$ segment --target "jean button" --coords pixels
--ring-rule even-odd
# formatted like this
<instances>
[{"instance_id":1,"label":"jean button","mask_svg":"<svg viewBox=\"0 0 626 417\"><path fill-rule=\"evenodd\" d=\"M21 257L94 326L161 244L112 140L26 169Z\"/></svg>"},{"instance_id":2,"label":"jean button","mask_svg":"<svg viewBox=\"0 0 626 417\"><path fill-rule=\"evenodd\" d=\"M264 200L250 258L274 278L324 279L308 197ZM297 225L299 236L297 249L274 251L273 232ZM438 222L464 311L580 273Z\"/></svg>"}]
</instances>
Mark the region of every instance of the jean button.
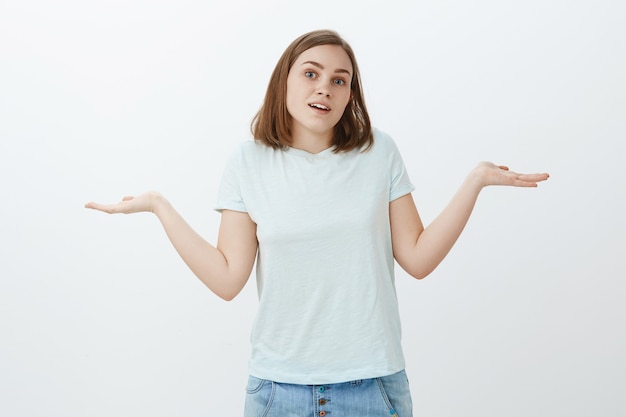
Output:
<instances>
[{"instance_id":1,"label":"jean button","mask_svg":"<svg viewBox=\"0 0 626 417\"><path fill-rule=\"evenodd\" d=\"M320 411L319 414L320 417L324 417L326 415L326 411Z\"/></svg>"},{"instance_id":2,"label":"jean button","mask_svg":"<svg viewBox=\"0 0 626 417\"><path fill-rule=\"evenodd\" d=\"M327 403L326 399L323 398L319 400L319 405L325 405Z\"/></svg>"},{"instance_id":3,"label":"jean button","mask_svg":"<svg viewBox=\"0 0 626 417\"><path fill-rule=\"evenodd\" d=\"M320 386L318 389L319 392L321 393L325 391L325 387L324 386Z\"/></svg>"}]
</instances>

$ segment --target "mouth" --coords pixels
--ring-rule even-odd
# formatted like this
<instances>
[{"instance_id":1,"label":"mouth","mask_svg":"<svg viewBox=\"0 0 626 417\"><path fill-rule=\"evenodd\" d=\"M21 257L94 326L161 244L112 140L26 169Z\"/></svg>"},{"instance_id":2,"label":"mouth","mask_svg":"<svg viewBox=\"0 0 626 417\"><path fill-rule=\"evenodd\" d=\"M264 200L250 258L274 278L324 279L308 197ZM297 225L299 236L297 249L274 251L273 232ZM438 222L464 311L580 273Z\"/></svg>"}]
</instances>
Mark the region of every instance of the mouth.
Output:
<instances>
[{"instance_id":1,"label":"mouth","mask_svg":"<svg viewBox=\"0 0 626 417\"><path fill-rule=\"evenodd\" d=\"M320 111L327 112L331 110L329 107L323 104L319 103L312 103L308 106L312 108Z\"/></svg>"}]
</instances>

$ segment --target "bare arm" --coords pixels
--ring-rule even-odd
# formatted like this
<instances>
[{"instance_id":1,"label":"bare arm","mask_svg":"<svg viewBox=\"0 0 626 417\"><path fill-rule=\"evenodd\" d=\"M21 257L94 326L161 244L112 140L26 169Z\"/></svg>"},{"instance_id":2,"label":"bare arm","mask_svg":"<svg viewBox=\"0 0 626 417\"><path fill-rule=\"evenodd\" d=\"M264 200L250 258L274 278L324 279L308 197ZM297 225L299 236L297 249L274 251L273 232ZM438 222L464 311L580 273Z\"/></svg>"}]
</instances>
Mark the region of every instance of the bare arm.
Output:
<instances>
[{"instance_id":1,"label":"bare arm","mask_svg":"<svg viewBox=\"0 0 626 417\"><path fill-rule=\"evenodd\" d=\"M424 228L421 220L411 195L406 195L390 203L390 216L393 250L394 256L401 267L415 278L422 279L431 273L446 256L457 240L468 221L480 192L487 185L505 185L521 187L536 187L538 182L548 179L548 174L521 174L510 171L506 167L484 162L476 167L468 176L449 203L428 227Z\"/></svg>"},{"instance_id":2,"label":"bare arm","mask_svg":"<svg viewBox=\"0 0 626 417\"><path fill-rule=\"evenodd\" d=\"M161 222L169 239L183 260L197 277L214 293L225 300L232 300L242 289L250 276L257 251L256 226L247 213L225 210L222 213L217 246L213 246L192 229L182 217L160 193L150 192L134 197L125 197L121 202L114 204L87 203L85 207L111 213L153 212Z\"/></svg>"}]
</instances>

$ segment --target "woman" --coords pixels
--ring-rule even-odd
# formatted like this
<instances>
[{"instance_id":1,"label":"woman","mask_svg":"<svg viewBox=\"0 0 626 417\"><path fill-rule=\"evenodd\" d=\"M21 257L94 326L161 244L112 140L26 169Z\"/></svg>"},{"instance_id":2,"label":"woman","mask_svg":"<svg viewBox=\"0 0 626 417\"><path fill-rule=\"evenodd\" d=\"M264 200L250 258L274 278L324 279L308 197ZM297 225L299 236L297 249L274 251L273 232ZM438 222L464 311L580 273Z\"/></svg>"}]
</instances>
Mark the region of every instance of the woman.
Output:
<instances>
[{"instance_id":1,"label":"woman","mask_svg":"<svg viewBox=\"0 0 626 417\"><path fill-rule=\"evenodd\" d=\"M193 230L160 193L151 192L110 205L89 203L85 206L110 213L152 212L157 215L174 247L198 278L217 295L228 301L235 297L247 282L256 258L259 307L251 338L252 347L245 416L411 416L412 406L400 340L400 324L394 281L394 260L413 277L423 279L444 259L465 226L482 187L493 185L532 187L548 178L548 174L520 174L484 161L471 171L446 208L428 227L424 228L410 193L414 190L394 141L383 132L373 129L365 106L358 67L351 47L335 32L324 30L307 33L292 42L282 55L272 75L263 105L252 123L253 140L241 144L226 166L216 206L222 215L216 247L208 243Z\"/></svg>"}]
</instances>

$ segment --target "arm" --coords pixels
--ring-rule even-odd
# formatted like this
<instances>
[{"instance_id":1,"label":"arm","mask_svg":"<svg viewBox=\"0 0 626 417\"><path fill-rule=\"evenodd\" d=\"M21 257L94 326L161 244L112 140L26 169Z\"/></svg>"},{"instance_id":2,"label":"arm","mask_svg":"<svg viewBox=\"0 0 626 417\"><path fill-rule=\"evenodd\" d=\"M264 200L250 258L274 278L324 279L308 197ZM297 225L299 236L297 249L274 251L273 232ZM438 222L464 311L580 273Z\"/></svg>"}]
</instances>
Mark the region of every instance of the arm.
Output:
<instances>
[{"instance_id":1,"label":"arm","mask_svg":"<svg viewBox=\"0 0 626 417\"><path fill-rule=\"evenodd\" d=\"M247 213L226 210L222 213L217 246L211 245L192 229L182 217L160 193L150 192L136 197L125 197L120 203L107 205L96 203L87 203L85 207L111 213L153 212L161 222L169 239L183 260L197 277L214 293L225 300L232 300L243 288L251 273L257 250L256 226Z\"/></svg>"},{"instance_id":2,"label":"arm","mask_svg":"<svg viewBox=\"0 0 626 417\"><path fill-rule=\"evenodd\" d=\"M548 174L520 174L510 171L505 167L483 162L470 173L444 210L438 215L428 227L424 228L410 193L390 203L390 218L393 250L394 256L401 267L408 273L418 279L422 279L431 273L446 256L460 235L468 221L480 192L487 185L505 185L521 187L536 187L538 182L548 179Z\"/></svg>"}]
</instances>

